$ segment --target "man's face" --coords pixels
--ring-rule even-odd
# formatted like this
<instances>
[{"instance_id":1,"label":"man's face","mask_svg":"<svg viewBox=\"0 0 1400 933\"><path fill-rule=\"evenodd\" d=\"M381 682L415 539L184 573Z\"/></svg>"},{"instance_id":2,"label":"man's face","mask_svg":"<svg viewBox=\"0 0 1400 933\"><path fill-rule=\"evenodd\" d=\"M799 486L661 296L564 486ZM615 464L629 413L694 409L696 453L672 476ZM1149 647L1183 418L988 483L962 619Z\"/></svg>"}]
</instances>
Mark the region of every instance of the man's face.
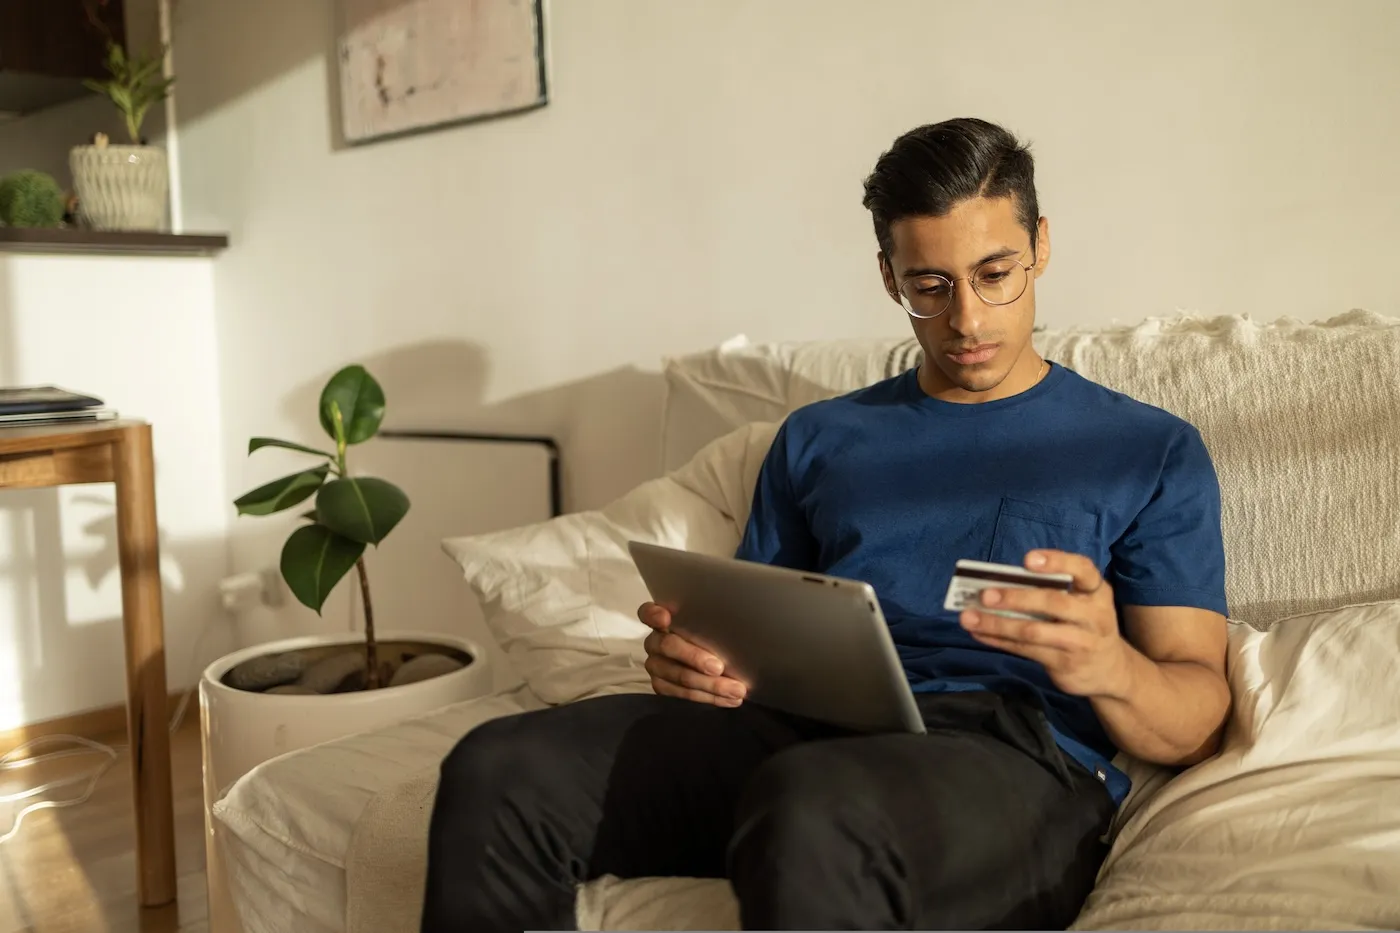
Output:
<instances>
[{"instance_id":1,"label":"man's face","mask_svg":"<svg viewBox=\"0 0 1400 933\"><path fill-rule=\"evenodd\" d=\"M1036 248L1032 252L1030 236L1018 220L1013 198L976 198L959 203L945 217L922 216L898 220L891 226L892 254L880 260L886 291L899 303L902 289L937 305L937 274L954 283L945 311L927 320L909 316L927 362L920 377L924 388L954 402L988 401L1015 394L1034 384L1041 364L1030 345L1036 307L1034 282L1046 268L1050 253L1048 223L1041 217ZM987 297L996 302L1010 296L1009 287L1025 282L1024 292L1008 304L988 304L971 285L975 277ZM1023 278L1015 260L1028 268Z\"/></svg>"}]
</instances>

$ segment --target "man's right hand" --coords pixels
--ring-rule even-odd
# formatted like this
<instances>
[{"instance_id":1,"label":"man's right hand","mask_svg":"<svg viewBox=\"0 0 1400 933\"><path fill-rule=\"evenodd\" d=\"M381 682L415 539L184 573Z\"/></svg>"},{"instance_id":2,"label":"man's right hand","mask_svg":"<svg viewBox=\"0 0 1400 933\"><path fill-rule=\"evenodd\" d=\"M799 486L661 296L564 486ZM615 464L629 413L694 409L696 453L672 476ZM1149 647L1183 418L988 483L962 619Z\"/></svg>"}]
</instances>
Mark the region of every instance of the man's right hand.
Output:
<instances>
[{"instance_id":1,"label":"man's right hand","mask_svg":"<svg viewBox=\"0 0 1400 933\"><path fill-rule=\"evenodd\" d=\"M666 608L653 602L646 602L638 610L638 619L653 630L643 642L648 657L644 667L650 676L653 688L657 694L728 707L739 707L747 691L743 682L723 675L724 668L720 659L670 630L671 614Z\"/></svg>"}]
</instances>

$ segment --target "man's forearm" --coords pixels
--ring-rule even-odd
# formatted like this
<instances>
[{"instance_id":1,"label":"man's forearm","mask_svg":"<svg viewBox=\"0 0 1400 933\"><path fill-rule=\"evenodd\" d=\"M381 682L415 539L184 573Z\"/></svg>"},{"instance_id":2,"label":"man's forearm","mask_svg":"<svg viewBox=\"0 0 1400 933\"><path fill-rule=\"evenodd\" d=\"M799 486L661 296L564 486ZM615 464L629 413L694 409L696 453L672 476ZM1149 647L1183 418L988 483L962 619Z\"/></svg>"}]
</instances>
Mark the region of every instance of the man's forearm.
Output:
<instances>
[{"instance_id":1,"label":"man's forearm","mask_svg":"<svg viewBox=\"0 0 1400 933\"><path fill-rule=\"evenodd\" d=\"M1210 757L1217 751L1230 705L1229 686L1219 674L1204 665L1187 661L1154 661L1125 642L1123 685L1111 695L1090 697L1101 722L1118 748L1142 760L1169 766L1189 766Z\"/></svg>"}]
</instances>

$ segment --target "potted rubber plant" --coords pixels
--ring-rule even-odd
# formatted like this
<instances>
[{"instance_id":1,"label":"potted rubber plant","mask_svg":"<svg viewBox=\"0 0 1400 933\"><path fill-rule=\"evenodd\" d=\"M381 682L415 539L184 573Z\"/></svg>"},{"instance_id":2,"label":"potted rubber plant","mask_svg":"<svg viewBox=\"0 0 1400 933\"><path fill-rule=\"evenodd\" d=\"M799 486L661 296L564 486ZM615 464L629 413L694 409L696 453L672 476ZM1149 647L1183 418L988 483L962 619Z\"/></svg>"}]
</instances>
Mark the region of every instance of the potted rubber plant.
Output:
<instances>
[{"instance_id":1,"label":"potted rubber plant","mask_svg":"<svg viewBox=\"0 0 1400 933\"><path fill-rule=\"evenodd\" d=\"M404 492L386 479L352 475L347 458L349 447L366 442L377 434L385 411L383 389L361 365L343 368L327 384L321 396L318 419L334 445L333 452L270 437L254 437L249 441L248 454L267 448L289 449L320 461L314 465L260 486L234 501L240 515L266 516L299 506L314 496L314 508L300 514L306 523L291 533L281 551L280 571L291 591L302 604L320 614L330 591L353 569L357 574L364 616L364 689L380 689L386 674L379 661L370 584L363 554L368 546L378 546L407 514L411 503Z\"/></svg>"},{"instance_id":2,"label":"potted rubber plant","mask_svg":"<svg viewBox=\"0 0 1400 933\"><path fill-rule=\"evenodd\" d=\"M253 437L247 453L277 448L309 458L306 467L261 485L234 500L239 516L271 517L297 509L297 522L280 549L280 577L299 603L319 614L333 590L354 571L356 584L350 595L361 599L364 631L304 636L250 647L223 657L206 668L200 682L206 776L223 789L256 764L287 751L385 725L488 693L492 682L482 650L465 637L398 630L379 632L373 609L369 557L410 511L408 495L386 479L355 474L351 469L352 449L376 437L386 410L383 389L362 365L349 365L332 375L319 398L318 418L329 442L321 446L267 437Z\"/></svg>"},{"instance_id":3,"label":"potted rubber plant","mask_svg":"<svg viewBox=\"0 0 1400 933\"><path fill-rule=\"evenodd\" d=\"M85 79L85 86L107 98L121 114L130 142L114 145L104 133L96 133L91 144L75 146L70 152L69 160L81 221L94 230L156 231L164 225L169 191L169 171L165 150L147 143L142 126L151 107L167 99L175 79L164 74L165 49L146 55L132 54L107 32L105 66L109 76L103 80Z\"/></svg>"}]
</instances>

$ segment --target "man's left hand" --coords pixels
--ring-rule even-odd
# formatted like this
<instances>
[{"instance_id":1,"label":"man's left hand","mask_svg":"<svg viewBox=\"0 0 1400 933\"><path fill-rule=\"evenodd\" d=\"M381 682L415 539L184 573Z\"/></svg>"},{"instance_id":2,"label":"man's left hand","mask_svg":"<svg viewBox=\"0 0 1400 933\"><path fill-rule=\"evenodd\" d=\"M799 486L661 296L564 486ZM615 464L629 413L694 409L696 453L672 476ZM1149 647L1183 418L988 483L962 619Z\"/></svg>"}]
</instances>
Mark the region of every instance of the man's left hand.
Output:
<instances>
[{"instance_id":1,"label":"man's left hand","mask_svg":"<svg viewBox=\"0 0 1400 933\"><path fill-rule=\"evenodd\" d=\"M1128 687L1131 647L1121 636L1112 590L1091 560L1084 556L1055 550L1037 550L1026 554L1025 567L1035 572L1068 573L1073 577L1072 592L1027 588L983 589L979 602L988 608L1048 616L1052 621L1014 619L975 609L964 610L959 617L962 625L979 642L1041 663L1057 687L1069 694L1082 696L1125 697Z\"/></svg>"}]
</instances>

